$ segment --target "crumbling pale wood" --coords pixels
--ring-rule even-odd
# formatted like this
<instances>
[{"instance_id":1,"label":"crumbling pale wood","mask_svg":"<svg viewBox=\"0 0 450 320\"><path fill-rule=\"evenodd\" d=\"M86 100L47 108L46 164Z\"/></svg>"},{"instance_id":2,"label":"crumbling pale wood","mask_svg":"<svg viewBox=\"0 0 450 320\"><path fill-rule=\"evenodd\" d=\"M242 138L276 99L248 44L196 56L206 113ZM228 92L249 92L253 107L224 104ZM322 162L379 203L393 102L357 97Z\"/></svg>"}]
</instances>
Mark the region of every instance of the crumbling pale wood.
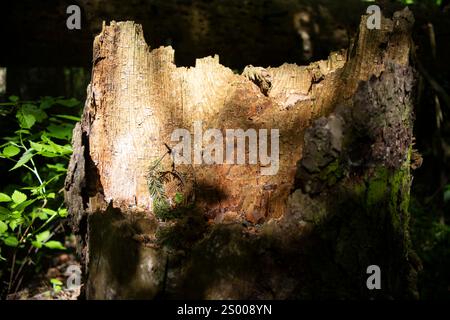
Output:
<instances>
[{"instance_id":1,"label":"crumbling pale wood","mask_svg":"<svg viewBox=\"0 0 450 320\"><path fill-rule=\"evenodd\" d=\"M275 177L261 177L257 166L237 166L223 165L208 167L204 166L194 167L196 183L215 186L226 195L225 199L210 209L226 213L243 213L243 217L255 222L266 215L281 215L283 206L293 182L293 171L300 156L301 139L297 139L314 113L314 101L324 90L311 82L315 75L328 74L343 66L345 59L341 54L335 65L304 67L285 65L279 68L270 68L269 72L273 73L273 88L268 98L262 95L253 83L220 64L217 56L198 59L195 68L177 68L174 62L174 52L169 46L150 51L146 44L140 27L132 22L118 23L113 22L95 39L93 77L90 89L91 99L84 119L89 119L89 154L98 171L99 182L106 203L112 202L114 207L149 211L151 206L146 177L150 164L166 151L164 143L170 144L170 133L177 128L191 128L195 120L202 120L204 129L211 128L256 128L280 128L282 139L292 140L289 145L282 143L280 174ZM261 188L268 183L276 186L274 197L278 203L266 200ZM253 217L263 211L263 216ZM328 64L322 61L319 66ZM291 135L292 130L299 132ZM264 208L259 205L264 202Z\"/></svg>"},{"instance_id":2,"label":"crumbling pale wood","mask_svg":"<svg viewBox=\"0 0 450 320\"><path fill-rule=\"evenodd\" d=\"M276 176L261 177L257 165L231 166L227 165L194 167L197 183L214 186L227 196L212 208L206 205L205 209L242 216L253 222L266 218L281 216L291 189L297 161L300 160L303 131L313 119L330 111L340 98L351 97L359 81L382 72L385 59L380 56L379 43L388 43L387 34L392 32L394 27L391 20L384 18L382 31L371 31L362 26L354 58L342 69L346 60L346 53L333 53L327 61L320 61L305 67L289 64L267 70L273 75L273 86L268 98L261 94L253 83L220 64L218 56L198 59L194 68L175 67L173 48L166 47L150 50L145 41L141 27L131 22L112 22L110 26L106 26L95 40L90 104L87 108L89 139L90 156L98 171L98 175L106 203L112 202L114 207L133 208L146 211L151 209L146 176L151 162L161 156L166 150L164 143L171 145L170 134L176 128L192 128L194 120L202 120L204 129L211 128L255 128L280 129L281 142L280 171ZM408 44L396 45L395 52L391 53L393 45L390 41L386 55L402 64L407 64ZM271 199L262 188L269 184L275 186Z\"/></svg>"}]
</instances>

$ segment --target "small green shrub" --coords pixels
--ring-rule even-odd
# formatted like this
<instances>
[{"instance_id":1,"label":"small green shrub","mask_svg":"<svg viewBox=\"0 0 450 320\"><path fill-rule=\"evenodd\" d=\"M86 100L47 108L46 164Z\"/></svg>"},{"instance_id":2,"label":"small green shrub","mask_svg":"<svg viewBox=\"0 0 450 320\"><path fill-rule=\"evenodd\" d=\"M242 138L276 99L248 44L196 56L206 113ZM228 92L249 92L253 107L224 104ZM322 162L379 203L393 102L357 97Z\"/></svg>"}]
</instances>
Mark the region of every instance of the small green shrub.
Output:
<instances>
[{"instance_id":1,"label":"small green shrub","mask_svg":"<svg viewBox=\"0 0 450 320\"><path fill-rule=\"evenodd\" d=\"M63 188L67 165L72 151L70 143L75 122L80 118L74 115L79 113L79 102L74 99L68 99L45 97L37 101L21 101L17 96L11 96L8 102L0 104L2 123L6 123L6 128L2 128L3 135L0 150L1 173L8 177L1 180L0 191L0 278L3 290L0 296L19 291L24 275L29 267L39 268L39 259L45 250L65 250L63 243L54 239L62 227L61 220L68 215L63 205Z\"/></svg>"}]
</instances>

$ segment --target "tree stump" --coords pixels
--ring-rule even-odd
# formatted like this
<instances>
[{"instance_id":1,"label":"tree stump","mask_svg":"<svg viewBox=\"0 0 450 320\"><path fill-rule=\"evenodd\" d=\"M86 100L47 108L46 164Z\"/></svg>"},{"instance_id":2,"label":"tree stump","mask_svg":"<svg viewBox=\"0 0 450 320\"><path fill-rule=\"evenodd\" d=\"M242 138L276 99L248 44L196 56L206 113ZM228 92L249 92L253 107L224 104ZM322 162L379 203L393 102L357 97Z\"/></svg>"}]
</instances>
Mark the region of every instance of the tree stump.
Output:
<instances>
[{"instance_id":1,"label":"tree stump","mask_svg":"<svg viewBox=\"0 0 450 320\"><path fill-rule=\"evenodd\" d=\"M242 76L220 64L218 56L197 59L195 67L177 67L174 63L174 50L170 47L148 48L141 27L133 22L110 22L95 39L92 76L81 122L74 128L73 153L66 181L65 194L73 229L79 240L79 251L84 263L86 297L90 299L167 298L246 299L325 298L416 298L416 272L420 265L411 248L408 227L409 219L408 206L411 177L414 72L410 65L412 14L406 9L394 14L392 19L382 18L380 31L366 29L367 16L363 16L357 37L348 50L331 53L328 59L305 66L290 64L267 68L249 68ZM264 175L265 166L260 163L229 164L175 163L172 133L181 127L194 134L192 156L202 158L206 142L194 137L197 132L213 128L224 135L227 129L279 129L279 164L275 175ZM378 265L381 270L381 290L369 290L366 285L369 265Z\"/></svg>"}]
</instances>

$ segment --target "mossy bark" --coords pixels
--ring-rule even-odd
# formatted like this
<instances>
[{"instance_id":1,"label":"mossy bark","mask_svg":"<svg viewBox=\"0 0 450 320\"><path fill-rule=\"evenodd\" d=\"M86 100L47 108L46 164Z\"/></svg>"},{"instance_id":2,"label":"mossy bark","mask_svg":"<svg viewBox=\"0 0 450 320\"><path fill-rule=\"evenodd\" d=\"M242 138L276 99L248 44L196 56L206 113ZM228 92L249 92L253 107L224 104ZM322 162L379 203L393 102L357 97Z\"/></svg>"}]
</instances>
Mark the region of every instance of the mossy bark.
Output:
<instances>
[{"instance_id":1,"label":"mossy bark","mask_svg":"<svg viewBox=\"0 0 450 320\"><path fill-rule=\"evenodd\" d=\"M170 47L149 50L142 36L142 29L132 22L110 23L95 40L93 75L82 120L74 132L74 151L66 183L66 198L85 264L87 297L100 299L129 298L245 298L264 299L307 298L416 298L415 279L419 264L411 248L408 226L408 204L411 181L410 156L412 145L414 72L409 63L410 35L413 19L409 10L396 13L392 19L382 18L382 30L367 30L364 16L353 46L347 51L331 54L329 60L316 62L304 67L289 64L265 70L272 77L272 88L265 94L248 79L219 64L218 57L199 59L195 68L180 68L173 64L174 52ZM169 133L176 127L190 127L193 120L202 120L207 128L280 128L280 169L276 176L261 176L259 165L177 166L175 175L184 175L182 187L175 179L163 184L170 198L182 193L185 200L175 206L176 214L158 214L154 209L148 187L148 170L153 160L163 158ZM369 290L366 285L367 269L371 264L381 267L382 290Z\"/></svg>"}]
</instances>

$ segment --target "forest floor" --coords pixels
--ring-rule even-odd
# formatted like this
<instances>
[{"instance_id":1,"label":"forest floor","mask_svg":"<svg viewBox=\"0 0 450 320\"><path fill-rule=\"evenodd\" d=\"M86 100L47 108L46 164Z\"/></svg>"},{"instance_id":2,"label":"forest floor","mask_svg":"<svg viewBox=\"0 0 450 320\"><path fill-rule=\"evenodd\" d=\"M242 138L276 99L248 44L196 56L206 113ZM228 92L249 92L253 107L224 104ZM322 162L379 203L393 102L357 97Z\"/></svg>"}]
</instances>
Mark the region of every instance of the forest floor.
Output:
<instances>
[{"instance_id":1,"label":"forest floor","mask_svg":"<svg viewBox=\"0 0 450 320\"><path fill-rule=\"evenodd\" d=\"M69 275L73 274L68 272L69 268L75 266L80 269L79 262L75 253L71 252L74 249L69 247L68 252L64 252L50 257L45 267L43 267L41 271L36 273L29 282L25 284L21 290L7 296L7 300L77 300L80 294L81 286L69 289L67 287Z\"/></svg>"}]
</instances>

